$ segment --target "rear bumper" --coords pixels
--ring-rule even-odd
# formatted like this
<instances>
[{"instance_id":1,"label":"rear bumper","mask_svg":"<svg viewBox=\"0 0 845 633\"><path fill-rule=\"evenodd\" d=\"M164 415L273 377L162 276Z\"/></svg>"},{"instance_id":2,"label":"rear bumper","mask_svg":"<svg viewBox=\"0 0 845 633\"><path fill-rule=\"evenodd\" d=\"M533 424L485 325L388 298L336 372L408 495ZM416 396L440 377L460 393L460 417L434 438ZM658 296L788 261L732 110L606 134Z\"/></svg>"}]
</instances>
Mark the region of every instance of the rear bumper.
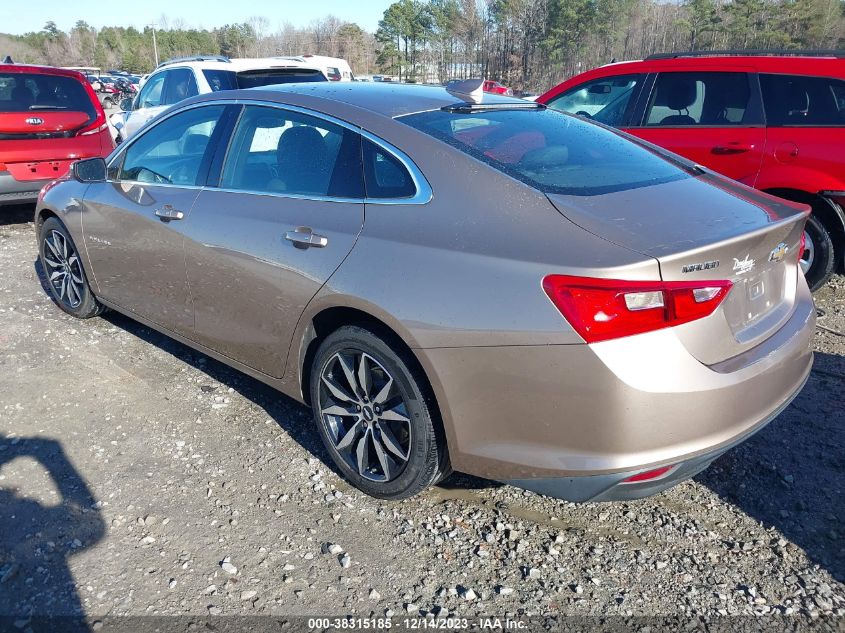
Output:
<instances>
[{"instance_id":1,"label":"rear bumper","mask_svg":"<svg viewBox=\"0 0 845 633\"><path fill-rule=\"evenodd\" d=\"M591 345L565 345L422 349L416 351L431 381L443 415L452 463L456 470L513 484L545 494L578 501L635 498L653 494L690 477L707 467L713 460L767 424L800 392L812 367L811 339L814 331L815 308L806 284L801 278L794 312L780 330L761 344L736 357L712 366L702 364L687 351L678 327ZM621 484L629 476L670 465L674 467L661 478L634 484Z\"/></svg>"},{"instance_id":2,"label":"rear bumper","mask_svg":"<svg viewBox=\"0 0 845 633\"><path fill-rule=\"evenodd\" d=\"M731 449L737 446L765 427L781 413L802 390L809 376L809 372L797 390L786 399L773 413L750 431L730 441L727 445L718 447L702 454L682 461L662 476L645 481L625 483L626 479L651 469L642 469L610 474L576 477L505 480L504 483L552 497L574 502L601 502L634 500L657 494L693 477L710 466L712 462Z\"/></svg>"},{"instance_id":3,"label":"rear bumper","mask_svg":"<svg viewBox=\"0 0 845 633\"><path fill-rule=\"evenodd\" d=\"M8 172L0 172L0 205L9 204L16 204L32 202L36 201L40 190L42 186L52 179L29 181L18 181Z\"/></svg>"}]
</instances>

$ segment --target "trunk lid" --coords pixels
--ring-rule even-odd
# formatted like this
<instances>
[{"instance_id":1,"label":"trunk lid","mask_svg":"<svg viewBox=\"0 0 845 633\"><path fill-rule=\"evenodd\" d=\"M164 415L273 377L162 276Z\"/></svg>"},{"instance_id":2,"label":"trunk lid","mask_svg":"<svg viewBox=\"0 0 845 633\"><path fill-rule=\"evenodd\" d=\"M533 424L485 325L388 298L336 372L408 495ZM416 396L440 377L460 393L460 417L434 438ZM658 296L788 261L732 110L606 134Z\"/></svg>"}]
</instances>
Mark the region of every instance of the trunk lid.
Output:
<instances>
[{"instance_id":1,"label":"trunk lid","mask_svg":"<svg viewBox=\"0 0 845 633\"><path fill-rule=\"evenodd\" d=\"M794 308L800 270L797 264L798 251L808 208L778 199L717 176L707 174L700 177L594 196L549 195L550 200L562 214L574 223L607 240L657 259L663 281L731 280L733 287L714 315L675 328L679 337L694 356L707 365L714 364L740 354L771 336L790 316Z\"/></svg>"}]
</instances>

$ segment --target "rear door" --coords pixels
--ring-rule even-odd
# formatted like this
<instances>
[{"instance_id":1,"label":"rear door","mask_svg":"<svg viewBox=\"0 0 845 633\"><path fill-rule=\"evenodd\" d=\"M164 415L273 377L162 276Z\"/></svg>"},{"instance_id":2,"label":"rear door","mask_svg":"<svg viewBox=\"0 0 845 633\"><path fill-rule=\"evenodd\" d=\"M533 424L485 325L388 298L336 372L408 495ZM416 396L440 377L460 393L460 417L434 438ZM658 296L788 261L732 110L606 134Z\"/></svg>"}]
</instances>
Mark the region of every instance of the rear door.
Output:
<instances>
[{"instance_id":1,"label":"rear door","mask_svg":"<svg viewBox=\"0 0 845 633\"><path fill-rule=\"evenodd\" d=\"M766 132L756 79L751 69L736 68L728 72L692 71L662 72L658 74L645 107L644 115L638 126L630 126L626 131L683 156L697 163L753 187L761 166L766 137Z\"/></svg>"},{"instance_id":2,"label":"rear door","mask_svg":"<svg viewBox=\"0 0 845 633\"><path fill-rule=\"evenodd\" d=\"M126 149L110 163L108 181L89 185L84 199L83 232L99 295L103 298L175 332L190 336L193 326L193 308L186 275L183 243L184 228L208 171L215 135L228 106L213 104L185 110L163 120L128 143Z\"/></svg>"},{"instance_id":3,"label":"rear door","mask_svg":"<svg viewBox=\"0 0 845 633\"><path fill-rule=\"evenodd\" d=\"M364 213L360 134L353 130L315 116L278 107L246 105L232 137L219 178L219 186L202 190L185 225L187 270L196 313L195 340L274 378L282 376L294 328L307 304L350 252L363 225Z\"/></svg>"},{"instance_id":4,"label":"rear door","mask_svg":"<svg viewBox=\"0 0 845 633\"><path fill-rule=\"evenodd\" d=\"M833 78L776 74L761 74L760 79L768 126L763 170L758 187L763 188L783 186L790 174L794 175L791 181L803 180L803 187L813 188L813 174L828 174L845 181L841 149L845 144L845 81Z\"/></svg>"}]
</instances>

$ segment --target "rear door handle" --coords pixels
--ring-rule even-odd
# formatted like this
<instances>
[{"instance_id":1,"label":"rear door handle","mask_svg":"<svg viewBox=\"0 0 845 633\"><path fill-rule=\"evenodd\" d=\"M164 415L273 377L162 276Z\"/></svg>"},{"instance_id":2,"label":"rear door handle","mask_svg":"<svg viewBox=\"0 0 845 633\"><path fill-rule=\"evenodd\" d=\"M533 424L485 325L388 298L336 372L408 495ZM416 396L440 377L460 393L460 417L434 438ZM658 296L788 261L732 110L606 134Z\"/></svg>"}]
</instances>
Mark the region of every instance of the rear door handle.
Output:
<instances>
[{"instance_id":1,"label":"rear door handle","mask_svg":"<svg viewBox=\"0 0 845 633\"><path fill-rule=\"evenodd\" d=\"M712 148L713 154L725 155L741 153L751 151L755 149L755 144L750 143L733 142L723 145L718 145Z\"/></svg>"},{"instance_id":2,"label":"rear door handle","mask_svg":"<svg viewBox=\"0 0 845 633\"><path fill-rule=\"evenodd\" d=\"M297 248L305 249L311 247L323 248L328 245L328 240L325 236L314 233L310 227L297 227L295 230L286 232L285 239L292 242Z\"/></svg>"},{"instance_id":3,"label":"rear door handle","mask_svg":"<svg viewBox=\"0 0 845 633\"><path fill-rule=\"evenodd\" d=\"M155 215L160 218L164 222L168 222L174 220L180 220L184 218L184 213L176 209L168 204L166 204L162 207L155 210Z\"/></svg>"}]
</instances>

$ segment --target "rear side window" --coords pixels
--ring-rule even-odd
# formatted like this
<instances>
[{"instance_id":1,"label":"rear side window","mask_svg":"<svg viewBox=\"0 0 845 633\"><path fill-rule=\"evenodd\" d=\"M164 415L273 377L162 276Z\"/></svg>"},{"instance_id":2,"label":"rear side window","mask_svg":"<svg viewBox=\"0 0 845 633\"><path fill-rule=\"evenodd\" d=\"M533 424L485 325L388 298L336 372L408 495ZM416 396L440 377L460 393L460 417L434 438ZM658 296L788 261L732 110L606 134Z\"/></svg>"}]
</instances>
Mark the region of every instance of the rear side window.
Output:
<instances>
[{"instance_id":1,"label":"rear side window","mask_svg":"<svg viewBox=\"0 0 845 633\"><path fill-rule=\"evenodd\" d=\"M322 119L278 108L247 105L234 133L223 170L220 187L227 189L256 192L322 197L362 199L361 135Z\"/></svg>"},{"instance_id":2,"label":"rear side window","mask_svg":"<svg viewBox=\"0 0 845 633\"><path fill-rule=\"evenodd\" d=\"M577 195L593 195L641 187L690 177L691 172L679 162L674 162L608 129L553 110L522 109L494 110L461 113L439 110L404 116L397 119L439 139L503 172L544 192Z\"/></svg>"},{"instance_id":3,"label":"rear side window","mask_svg":"<svg viewBox=\"0 0 845 633\"><path fill-rule=\"evenodd\" d=\"M363 154L366 195L367 199L397 199L413 197L416 193L416 187L410 174L402 163L396 157L367 139L363 140Z\"/></svg>"},{"instance_id":4,"label":"rear side window","mask_svg":"<svg viewBox=\"0 0 845 633\"><path fill-rule=\"evenodd\" d=\"M761 74L760 79L767 122L770 127L793 126L845 126L845 82L832 78L766 74Z\"/></svg>"},{"instance_id":5,"label":"rear side window","mask_svg":"<svg viewBox=\"0 0 845 633\"><path fill-rule=\"evenodd\" d=\"M551 100L547 105L553 109L595 120L610 126L620 127L625 124L627 111L634 105L632 98L641 85L644 76L640 74L632 74L607 77L590 81L570 89Z\"/></svg>"},{"instance_id":6,"label":"rear side window","mask_svg":"<svg viewBox=\"0 0 845 633\"><path fill-rule=\"evenodd\" d=\"M226 106L216 105L188 109L168 118L141 134L124 152L121 167L117 170L119 180L159 184L169 184L187 186L197 185L201 167L213 132Z\"/></svg>"},{"instance_id":7,"label":"rear side window","mask_svg":"<svg viewBox=\"0 0 845 633\"><path fill-rule=\"evenodd\" d=\"M646 125L669 127L696 126L721 126L760 124L750 110L751 93L748 73L697 72L693 73L672 72L662 73L658 76L646 114Z\"/></svg>"},{"instance_id":8,"label":"rear side window","mask_svg":"<svg viewBox=\"0 0 845 633\"><path fill-rule=\"evenodd\" d=\"M92 119L96 117L96 109L83 84L78 80L71 77L49 75L37 73L0 73L0 112L62 111L84 112Z\"/></svg>"}]
</instances>

